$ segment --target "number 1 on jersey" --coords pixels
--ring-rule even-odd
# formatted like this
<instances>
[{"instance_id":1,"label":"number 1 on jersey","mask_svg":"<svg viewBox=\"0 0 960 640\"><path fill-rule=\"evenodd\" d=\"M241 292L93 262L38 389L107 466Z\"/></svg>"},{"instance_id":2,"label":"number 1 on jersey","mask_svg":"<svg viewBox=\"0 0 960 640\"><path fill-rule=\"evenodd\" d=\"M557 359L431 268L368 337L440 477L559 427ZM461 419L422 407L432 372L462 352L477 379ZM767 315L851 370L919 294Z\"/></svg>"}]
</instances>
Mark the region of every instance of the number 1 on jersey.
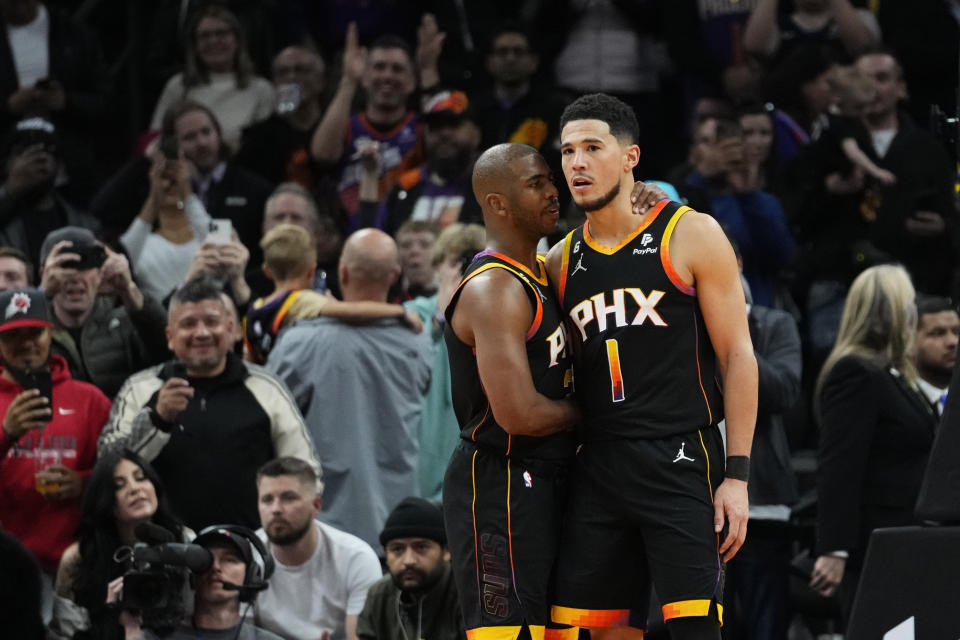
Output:
<instances>
[{"instance_id":1,"label":"number 1 on jersey","mask_svg":"<svg viewBox=\"0 0 960 640\"><path fill-rule=\"evenodd\" d=\"M615 339L609 339L605 341L611 382L612 394L612 401L616 403L624 400L624 388L619 357L618 344Z\"/></svg>"}]
</instances>

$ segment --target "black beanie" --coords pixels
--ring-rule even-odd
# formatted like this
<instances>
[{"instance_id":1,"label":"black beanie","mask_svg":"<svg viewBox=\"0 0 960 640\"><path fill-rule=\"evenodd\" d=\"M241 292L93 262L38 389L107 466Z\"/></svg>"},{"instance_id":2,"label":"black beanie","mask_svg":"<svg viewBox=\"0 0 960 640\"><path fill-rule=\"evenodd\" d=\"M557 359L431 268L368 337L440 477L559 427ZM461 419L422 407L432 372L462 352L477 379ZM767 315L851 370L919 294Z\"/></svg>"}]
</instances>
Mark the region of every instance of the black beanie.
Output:
<instances>
[{"instance_id":1,"label":"black beanie","mask_svg":"<svg viewBox=\"0 0 960 640\"><path fill-rule=\"evenodd\" d=\"M433 501L415 497L407 497L389 514L379 538L382 545L386 546L389 541L399 538L417 537L429 539L437 542L442 545L446 545L446 538L442 511L440 505Z\"/></svg>"}]
</instances>

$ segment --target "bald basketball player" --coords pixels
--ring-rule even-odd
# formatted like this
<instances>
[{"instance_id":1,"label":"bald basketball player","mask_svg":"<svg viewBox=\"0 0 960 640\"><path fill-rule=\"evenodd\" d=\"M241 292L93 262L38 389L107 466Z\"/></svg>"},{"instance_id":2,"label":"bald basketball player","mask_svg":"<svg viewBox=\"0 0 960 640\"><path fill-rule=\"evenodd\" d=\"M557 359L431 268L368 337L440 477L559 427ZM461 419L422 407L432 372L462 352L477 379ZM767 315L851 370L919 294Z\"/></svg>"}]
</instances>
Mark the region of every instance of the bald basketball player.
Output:
<instances>
[{"instance_id":1,"label":"bald basketball player","mask_svg":"<svg viewBox=\"0 0 960 640\"><path fill-rule=\"evenodd\" d=\"M536 250L540 238L556 230L559 213L558 191L550 179L548 164L534 148L519 144L502 144L486 150L476 162L473 175L473 191L482 208L488 239L487 249L473 260L447 306L445 336L449 354L454 407L461 430L461 441L447 468L443 493L445 518L455 577L468 637L510 640L527 631L533 640L542 640L549 617L549 583L558 541L562 477L576 445L571 429L579 420L579 412L569 396L570 371L560 309Z\"/></svg>"}]
</instances>

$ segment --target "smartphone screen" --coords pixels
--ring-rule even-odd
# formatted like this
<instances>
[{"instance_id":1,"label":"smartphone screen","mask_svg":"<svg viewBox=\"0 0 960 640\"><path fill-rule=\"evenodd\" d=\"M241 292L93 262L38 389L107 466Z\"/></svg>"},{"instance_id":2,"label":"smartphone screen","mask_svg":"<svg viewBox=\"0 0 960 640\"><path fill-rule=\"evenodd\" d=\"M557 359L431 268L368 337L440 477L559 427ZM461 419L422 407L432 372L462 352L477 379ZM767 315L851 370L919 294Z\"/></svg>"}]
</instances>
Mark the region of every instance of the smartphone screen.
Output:
<instances>
[{"instance_id":1,"label":"smartphone screen","mask_svg":"<svg viewBox=\"0 0 960 640\"><path fill-rule=\"evenodd\" d=\"M232 225L230 219L212 219L209 224L208 231L205 241L218 244L226 244L232 242Z\"/></svg>"},{"instance_id":2,"label":"smartphone screen","mask_svg":"<svg viewBox=\"0 0 960 640\"><path fill-rule=\"evenodd\" d=\"M47 398L51 411L53 407L52 396L52 380L50 370L46 368L28 369L24 377L25 384L24 385L25 389L38 389L43 397Z\"/></svg>"}]
</instances>

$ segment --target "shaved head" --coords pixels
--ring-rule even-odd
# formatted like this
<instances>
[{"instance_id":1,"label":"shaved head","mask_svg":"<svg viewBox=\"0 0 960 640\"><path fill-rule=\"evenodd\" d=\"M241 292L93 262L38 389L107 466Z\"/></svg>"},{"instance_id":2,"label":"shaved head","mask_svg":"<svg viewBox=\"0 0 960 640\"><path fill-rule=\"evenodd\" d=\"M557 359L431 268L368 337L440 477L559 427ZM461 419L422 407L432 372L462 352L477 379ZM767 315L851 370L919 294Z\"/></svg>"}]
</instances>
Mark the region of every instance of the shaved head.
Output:
<instances>
[{"instance_id":1,"label":"shaved head","mask_svg":"<svg viewBox=\"0 0 960 640\"><path fill-rule=\"evenodd\" d=\"M486 208L486 196L491 193L507 193L517 184L518 178L509 165L515 160L540 153L533 146L517 143L504 143L492 147L483 152L474 165L472 180L474 194L481 207Z\"/></svg>"},{"instance_id":2,"label":"shaved head","mask_svg":"<svg viewBox=\"0 0 960 640\"><path fill-rule=\"evenodd\" d=\"M389 288L396 279L400 271L399 253L395 242L388 234L376 229L364 229L351 234L344 245L339 267L348 271L352 279L365 286L377 286Z\"/></svg>"}]
</instances>

